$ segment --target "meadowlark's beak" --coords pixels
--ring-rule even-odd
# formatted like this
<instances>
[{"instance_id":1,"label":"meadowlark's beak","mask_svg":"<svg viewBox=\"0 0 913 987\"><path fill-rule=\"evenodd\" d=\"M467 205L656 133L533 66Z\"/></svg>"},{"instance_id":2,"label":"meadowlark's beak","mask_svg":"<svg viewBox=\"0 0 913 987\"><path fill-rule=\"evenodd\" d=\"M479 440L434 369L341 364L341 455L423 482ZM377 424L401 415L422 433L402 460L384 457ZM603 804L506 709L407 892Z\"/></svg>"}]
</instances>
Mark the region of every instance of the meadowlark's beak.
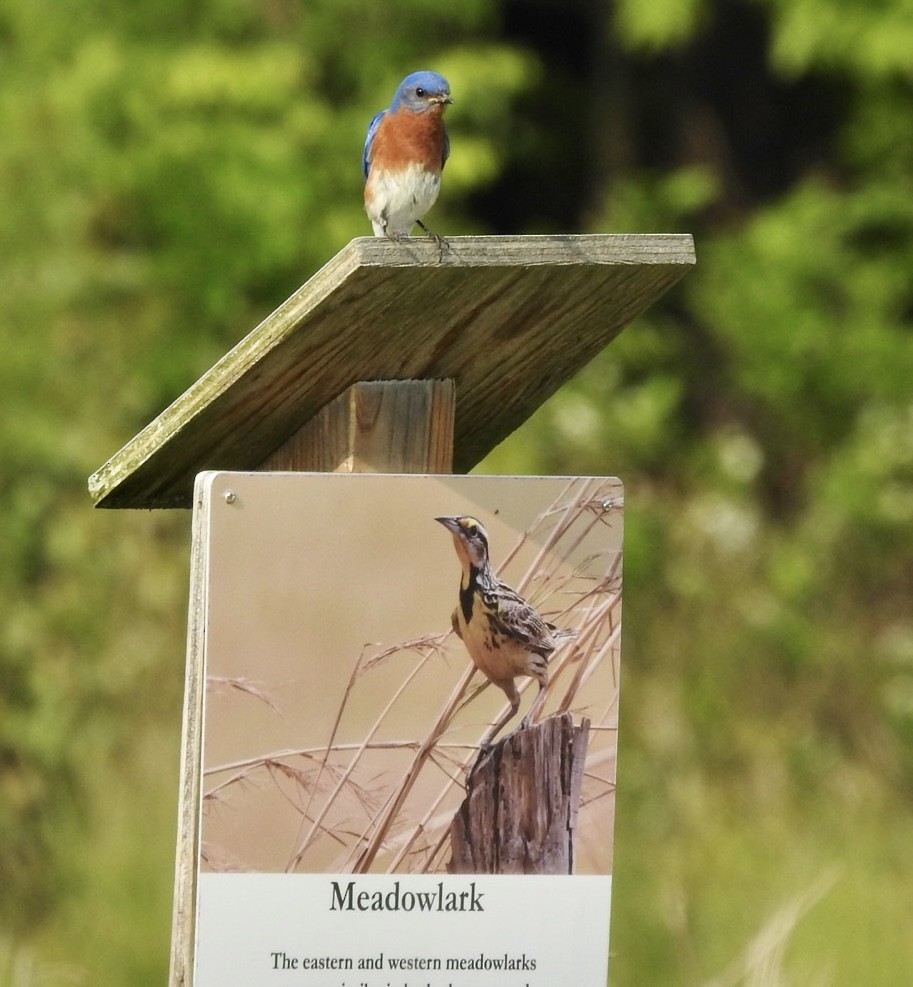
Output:
<instances>
[{"instance_id":1,"label":"meadowlark's beak","mask_svg":"<svg viewBox=\"0 0 913 987\"><path fill-rule=\"evenodd\" d=\"M459 535L461 529L457 517L440 516L434 519L445 527L454 535Z\"/></svg>"}]
</instances>

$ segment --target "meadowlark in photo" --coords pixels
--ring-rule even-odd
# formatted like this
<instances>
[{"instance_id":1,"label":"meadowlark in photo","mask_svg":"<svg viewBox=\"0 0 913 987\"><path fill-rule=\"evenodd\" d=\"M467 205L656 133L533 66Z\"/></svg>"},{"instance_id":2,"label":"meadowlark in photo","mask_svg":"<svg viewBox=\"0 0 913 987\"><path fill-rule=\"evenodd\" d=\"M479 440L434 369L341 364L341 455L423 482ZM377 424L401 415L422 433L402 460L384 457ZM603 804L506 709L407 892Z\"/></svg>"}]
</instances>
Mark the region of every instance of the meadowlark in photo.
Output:
<instances>
[{"instance_id":1,"label":"meadowlark in photo","mask_svg":"<svg viewBox=\"0 0 913 987\"><path fill-rule=\"evenodd\" d=\"M538 682L539 692L517 729L523 729L530 723L542 702L548 677L548 660L557 647L556 627L544 620L538 612L514 590L499 580L490 569L488 533L478 520L469 516L447 516L434 518L451 532L462 570L458 604L452 615L453 629L463 642L475 666L508 697L510 708L487 732L480 745L483 753L491 748L493 739L518 710L520 698L514 679L519 676L529 676Z\"/></svg>"}]
</instances>

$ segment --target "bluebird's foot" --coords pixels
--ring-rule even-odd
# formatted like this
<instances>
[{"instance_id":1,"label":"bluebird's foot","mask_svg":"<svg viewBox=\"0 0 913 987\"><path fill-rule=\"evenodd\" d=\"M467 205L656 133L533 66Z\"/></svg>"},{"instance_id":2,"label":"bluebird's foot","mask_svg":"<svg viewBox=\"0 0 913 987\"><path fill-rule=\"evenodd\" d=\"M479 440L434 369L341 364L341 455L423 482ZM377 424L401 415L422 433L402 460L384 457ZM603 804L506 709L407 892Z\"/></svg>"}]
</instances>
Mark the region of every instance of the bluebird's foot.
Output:
<instances>
[{"instance_id":1,"label":"bluebird's foot","mask_svg":"<svg viewBox=\"0 0 913 987\"><path fill-rule=\"evenodd\" d=\"M403 230L394 230L390 229L385 219L384 219L382 228L383 234L386 238L394 242L401 242L407 238L407 232Z\"/></svg>"},{"instance_id":2,"label":"bluebird's foot","mask_svg":"<svg viewBox=\"0 0 913 987\"><path fill-rule=\"evenodd\" d=\"M438 258L440 264L443 260L443 254L446 243L445 238L431 230L420 220L417 220L417 225L423 230L425 234L435 242L438 248Z\"/></svg>"}]
</instances>

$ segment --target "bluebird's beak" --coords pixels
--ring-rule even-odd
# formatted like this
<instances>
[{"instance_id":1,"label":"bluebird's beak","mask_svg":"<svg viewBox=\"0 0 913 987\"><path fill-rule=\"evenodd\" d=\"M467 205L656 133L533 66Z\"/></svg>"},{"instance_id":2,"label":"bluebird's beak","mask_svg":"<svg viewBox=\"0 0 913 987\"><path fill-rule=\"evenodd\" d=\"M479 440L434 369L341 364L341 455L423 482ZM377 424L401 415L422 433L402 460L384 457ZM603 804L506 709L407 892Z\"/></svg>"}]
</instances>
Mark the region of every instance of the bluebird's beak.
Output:
<instances>
[{"instance_id":1,"label":"bluebird's beak","mask_svg":"<svg viewBox=\"0 0 913 987\"><path fill-rule=\"evenodd\" d=\"M452 97L448 94L444 94L437 96L432 96L429 101L434 104L447 105L454 103Z\"/></svg>"}]
</instances>

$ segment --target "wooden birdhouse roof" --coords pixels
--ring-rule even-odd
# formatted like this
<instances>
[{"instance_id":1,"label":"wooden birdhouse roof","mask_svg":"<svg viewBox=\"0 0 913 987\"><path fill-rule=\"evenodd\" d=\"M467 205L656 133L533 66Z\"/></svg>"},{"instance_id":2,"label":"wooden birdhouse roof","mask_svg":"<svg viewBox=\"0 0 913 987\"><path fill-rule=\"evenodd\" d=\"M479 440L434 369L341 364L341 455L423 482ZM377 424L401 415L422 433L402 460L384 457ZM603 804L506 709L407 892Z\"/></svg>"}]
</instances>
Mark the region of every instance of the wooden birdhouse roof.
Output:
<instances>
[{"instance_id":1,"label":"wooden birdhouse roof","mask_svg":"<svg viewBox=\"0 0 913 987\"><path fill-rule=\"evenodd\" d=\"M463 237L448 239L442 249L424 237L395 242L369 236L353 240L88 479L95 506L117 508L190 507L195 475L204 470L249 470L259 468L281 444L348 388L359 381L453 379L456 392L453 461L456 472L467 472L695 264L691 235L619 235Z\"/></svg>"}]
</instances>

